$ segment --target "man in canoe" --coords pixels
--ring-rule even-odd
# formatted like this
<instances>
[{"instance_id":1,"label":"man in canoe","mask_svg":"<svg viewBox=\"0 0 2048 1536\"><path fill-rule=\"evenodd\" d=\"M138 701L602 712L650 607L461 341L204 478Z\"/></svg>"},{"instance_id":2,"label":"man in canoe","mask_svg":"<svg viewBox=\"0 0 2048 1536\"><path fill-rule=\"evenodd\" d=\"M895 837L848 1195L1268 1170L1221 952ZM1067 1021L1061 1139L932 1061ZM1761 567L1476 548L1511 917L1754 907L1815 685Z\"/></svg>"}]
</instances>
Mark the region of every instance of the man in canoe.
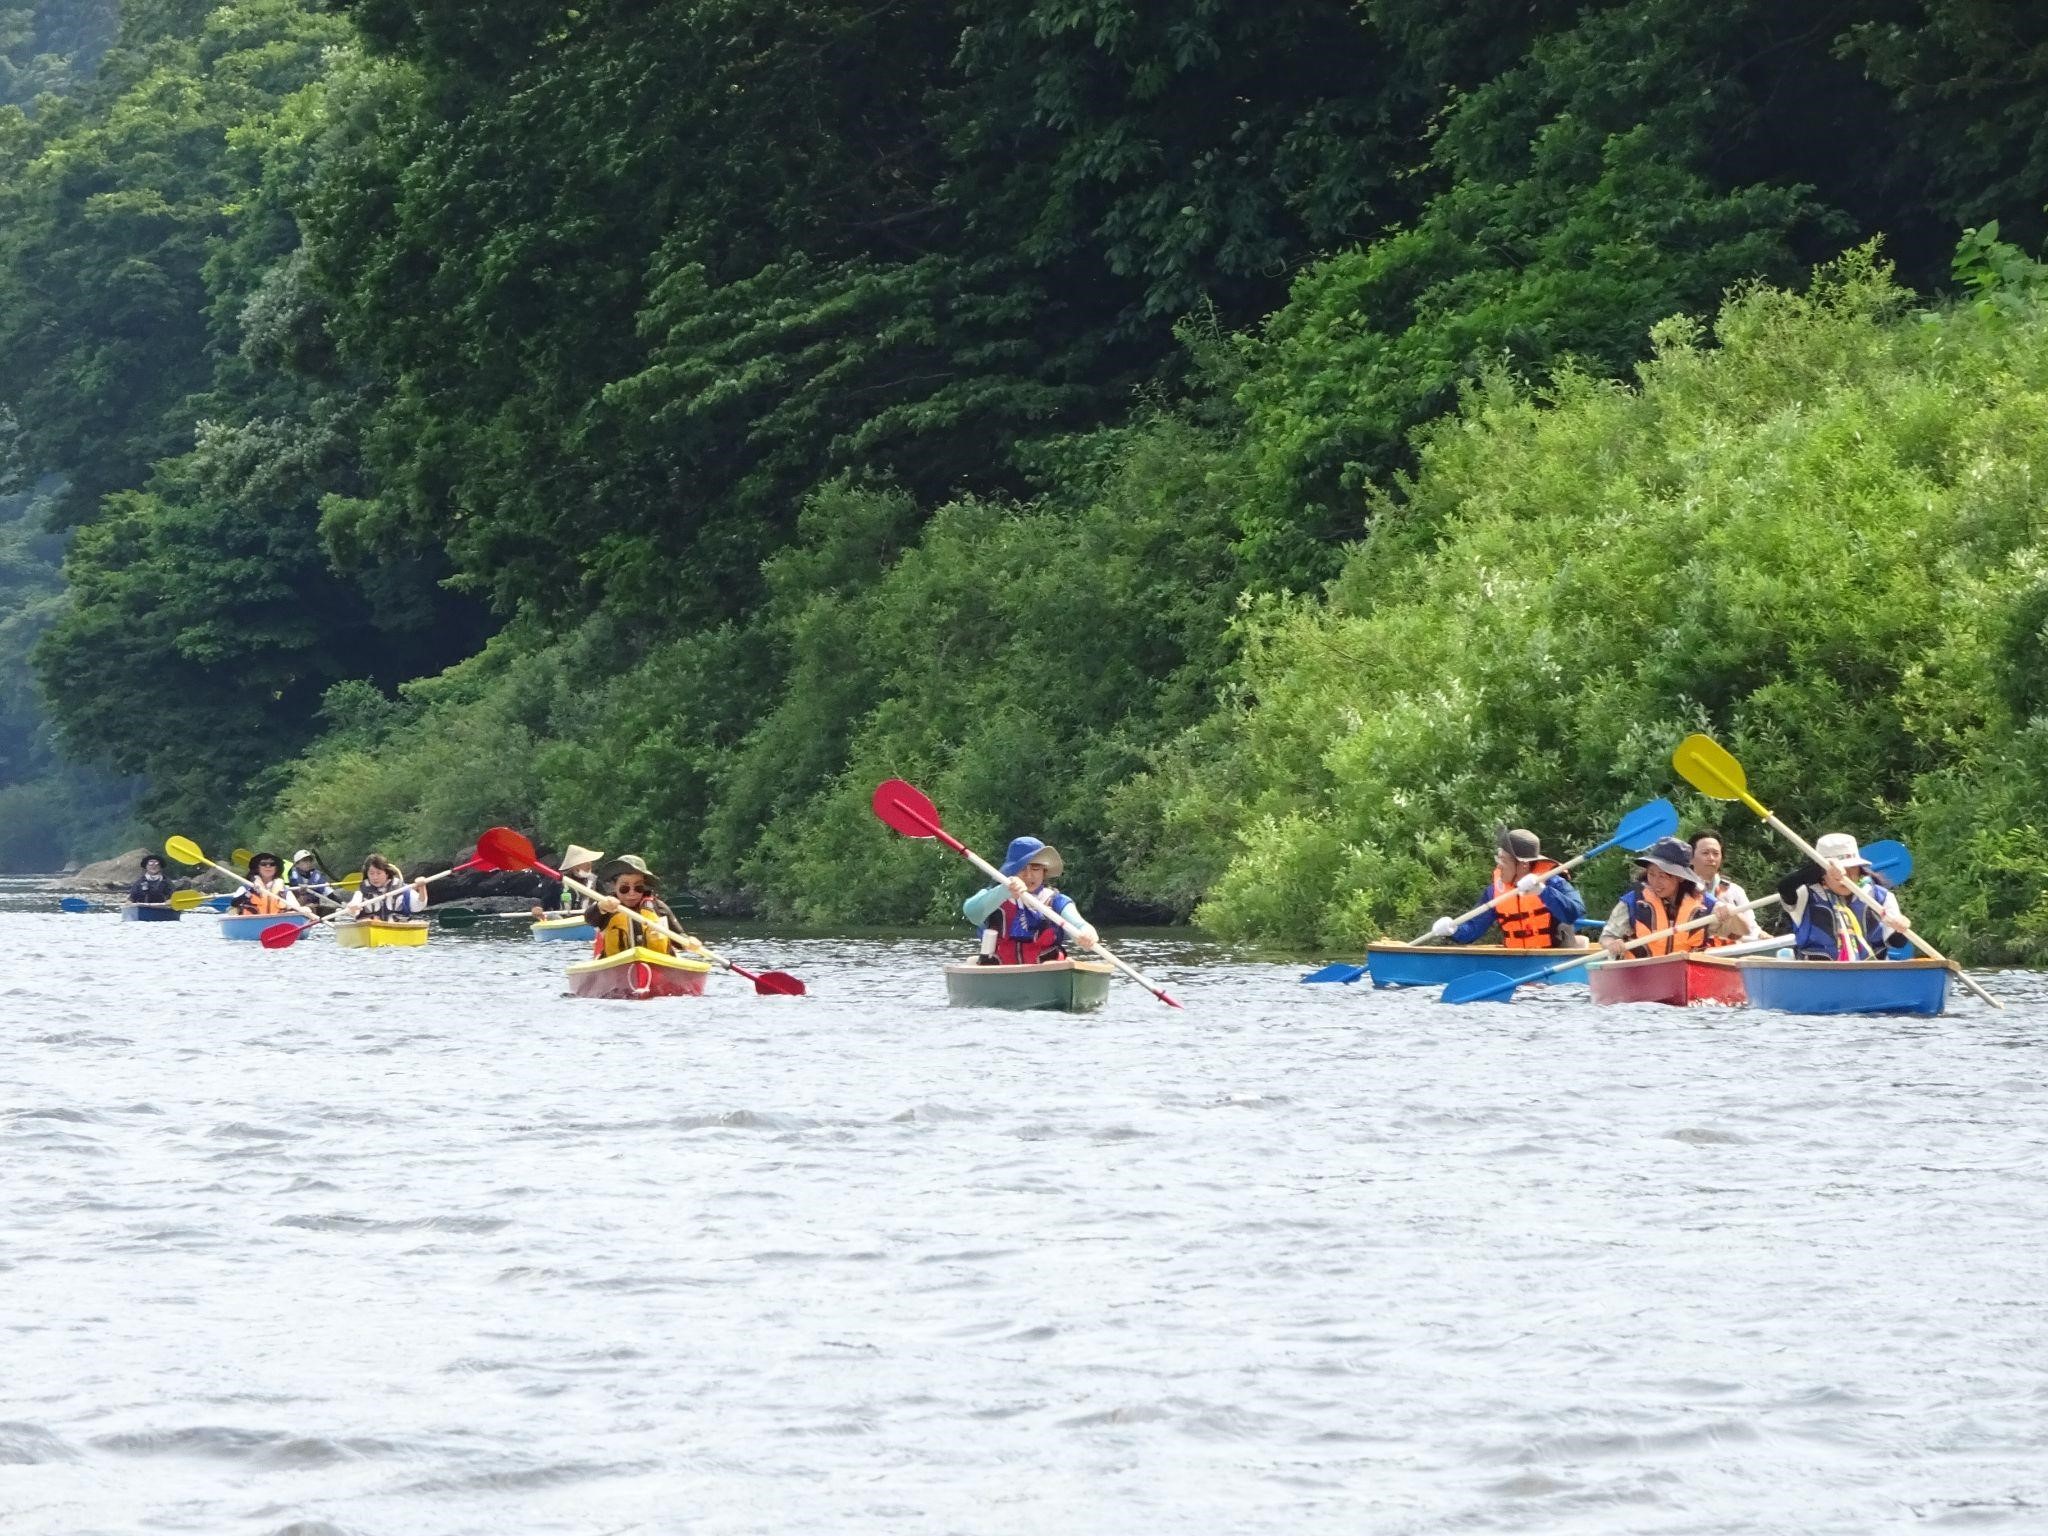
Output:
<instances>
[{"instance_id":1,"label":"man in canoe","mask_svg":"<svg viewBox=\"0 0 2048 1536\"><path fill-rule=\"evenodd\" d=\"M337 892L320 866L318 858L311 850L301 849L294 855L291 867L287 873L287 883L297 898L308 907L337 905L346 898Z\"/></svg>"},{"instance_id":2,"label":"man in canoe","mask_svg":"<svg viewBox=\"0 0 2048 1536\"><path fill-rule=\"evenodd\" d=\"M1799 960L1882 960L1887 943L1896 935L1902 942L1912 926L1899 906L1896 893L1872 878L1851 883L1855 873L1869 868L1854 837L1844 833L1827 833L1813 845L1822 862L1807 861L1781 881L1777 890L1794 925L1793 946Z\"/></svg>"},{"instance_id":3,"label":"man in canoe","mask_svg":"<svg viewBox=\"0 0 2048 1536\"><path fill-rule=\"evenodd\" d=\"M1747 910L1750 899L1744 888L1723 874L1724 846L1720 833L1713 829L1700 829L1691 840L1691 866L1704 894L1712 899L1717 907L1743 909L1744 931L1739 937L1752 938L1763 937L1763 931L1752 912Z\"/></svg>"},{"instance_id":4,"label":"man in canoe","mask_svg":"<svg viewBox=\"0 0 2048 1536\"><path fill-rule=\"evenodd\" d=\"M1476 944L1498 923L1504 946L1513 949L1583 948L1585 942L1575 927L1585 912L1583 898L1554 861L1543 857L1538 837L1528 829L1516 828L1498 832L1494 876L1485 897L1492 905L1460 925L1445 917L1437 919L1432 935L1463 945Z\"/></svg>"},{"instance_id":5,"label":"man in canoe","mask_svg":"<svg viewBox=\"0 0 2048 1536\"><path fill-rule=\"evenodd\" d=\"M169 903L172 890L162 857L154 853L145 855L141 862L139 878L129 888L127 900L132 904L140 906L163 906Z\"/></svg>"},{"instance_id":6,"label":"man in canoe","mask_svg":"<svg viewBox=\"0 0 2048 1536\"><path fill-rule=\"evenodd\" d=\"M551 892L544 888L541 899L530 910L535 921L570 915L585 904L586 898L576 894L565 884L557 883ZM560 868L562 874L586 886L595 887L596 864L604 857L603 852L588 849L580 845L570 844L563 853Z\"/></svg>"},{"instance_id":7,"label":"man in canoe","mask_svg":"<svg viewBox=\"0 0 2048 1536\"><path fill-rule=\"evenodd\" d=\"M1693 870L1693 847L1673 836L1660 839L1633 861L1643 874L1642 882L1628 890L1613 908L1601 933L1601 945L1614 958L1685 953L1726 943L1747 934L1746 913L1731 905L1721 906L1705 891L1703 878ZM1630 941L1660 933L1704 917L1712 917L1710 924L1630 947Z\"/></svg>"},{"instance_id":8,"label":"man in canoe","mask_svg":"<svg viewBox=\"0 0 2048 1536\"><path fill-rule=\"evenodd\" d=\"M588 904L583 919L598 931L592 953L599 957L614 955L637 946L663 954L702 950L697 941L683 934L671 911L658 897L659 880L639 855L622 855L605 870L612 878L612 893ZM628 911L649 920L647 924L633 922ZM679 936L671 940L670 930Z\"/></svg>"},{"instance_id":9,"label":"man in canoe","mask_svg":"<svg viewBox=\"0 0 2048 1536\"><path fill-rule=\"evenodd\" d=\"M1080 928L1080 944L1093 949L1098 935L1071 899L1048 883L1064 870L1058 850L1029 835L1012 840L1000 871L1005 880L965 899L961 910L969 922L982 929L980 964L1033 964L1065 958L1066 931L1025 904L1023 897L1031 894Z\"/></svg>"}]
</instances>

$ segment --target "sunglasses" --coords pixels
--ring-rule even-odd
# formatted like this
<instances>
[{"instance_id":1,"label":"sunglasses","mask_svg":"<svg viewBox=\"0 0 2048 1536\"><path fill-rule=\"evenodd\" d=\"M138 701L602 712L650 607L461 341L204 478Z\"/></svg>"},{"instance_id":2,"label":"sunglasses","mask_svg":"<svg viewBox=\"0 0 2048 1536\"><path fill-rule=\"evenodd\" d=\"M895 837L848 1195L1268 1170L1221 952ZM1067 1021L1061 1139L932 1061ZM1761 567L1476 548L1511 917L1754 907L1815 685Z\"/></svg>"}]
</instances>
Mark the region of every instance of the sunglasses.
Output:
<instances>
[{"instance_id":1,"label":"sunglasses","mask_svg":"<svg viewBox=\"0 0 2048 1536\"><path fill-rule=\"evenodd\" d=\"M647 894L651 892L651 887L638 883L618 882L614 888L616 895Z\"/></svg>"}]
</instances>

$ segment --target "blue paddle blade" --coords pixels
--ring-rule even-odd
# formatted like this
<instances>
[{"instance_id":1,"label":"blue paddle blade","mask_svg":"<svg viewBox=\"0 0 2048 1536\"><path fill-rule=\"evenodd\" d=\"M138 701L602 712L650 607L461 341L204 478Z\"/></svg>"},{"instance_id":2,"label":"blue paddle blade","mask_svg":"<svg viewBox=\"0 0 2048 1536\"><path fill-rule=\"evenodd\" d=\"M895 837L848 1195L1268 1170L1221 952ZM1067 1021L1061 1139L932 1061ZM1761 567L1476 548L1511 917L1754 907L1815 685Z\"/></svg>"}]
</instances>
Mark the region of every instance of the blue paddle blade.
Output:
<instances>
[{"instance_id":1,"label":"blue paddle blade","mask_svg":"<svg viewBox=\"0 0 2048 1536\"><path fill-rule=\"evenodd\" d=\"M73 896L68 896L60 899L60 909L66 912L75 913L87 912L91 910L91 904L86 900Z\"/></svg>"},{"instance_id":2,"label":"blue paddle blade","mask_svg":"<svg viewBox=\"0 0 2048 1536\"><path fill-rule=\"evenodd\" d=\"M1674 804L1660 797L1639 807L1625 816L1617 828L1612 842L1635 851L1641 851L1661 838L1675 836L1679 825L1679 816Z\"/></svg>"},{"instance_id":3,"label":"blue paddle blade","mask_svg":"<svg viewBox=\"0 0 2048 1536\"><path fill-rule=\"evenodd\" d=\"M233 897L228 895L215 895L202 904L217 912L226 912L232 907Z\"/></svg>"},{"instance_id":4,"label":"blue paddle blade","mask_svg":"<svg viewBox=\"0 0 2048 1536\"><path fill-rule=\"evenodd\" d=\"M1889 839L1861 846L1861 853L1870 863L1871 872L1895 887L1910 879L1914 867L1911 853L1902 843Z\"/></svg>"},{"instance_id":5,"label":"blue paddle blade","mask_svg":"<svg viewBox=\"0 0 2048 1536\"><path fill-rule=\"evenodd\" d=\"M1444 1003L1468 1003L1495 999L1504 1000L1510 999L1519 983L1516 979L1494 971L1477 971L1454 979L1445 986L1438 1000Z\"/></svg>"},{"instance_id":6,"label":"blue paddle blade","mask_svg":"<svg viewBox=\"0 0 2048 1536\"><path fill-rule=\"evenodd\" d=\"M1366 973L1366 967L1332 963L1300 977L1300 981L1306 984L1335 982L1340 983L1354 982Z\"/></svg>"}]
</instances>

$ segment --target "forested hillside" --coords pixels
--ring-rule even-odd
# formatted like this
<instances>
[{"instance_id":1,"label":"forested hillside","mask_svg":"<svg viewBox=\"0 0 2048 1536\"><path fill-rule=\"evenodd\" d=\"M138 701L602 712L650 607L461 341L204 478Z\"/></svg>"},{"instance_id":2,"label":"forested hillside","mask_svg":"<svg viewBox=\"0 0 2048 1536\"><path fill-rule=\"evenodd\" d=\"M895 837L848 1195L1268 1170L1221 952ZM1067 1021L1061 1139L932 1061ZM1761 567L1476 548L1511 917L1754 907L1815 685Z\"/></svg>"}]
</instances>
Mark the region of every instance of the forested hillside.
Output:
<instances>
[{"instance_id":1,"label":"forested hillside","mask_svg":"<svg viewBox=\"0 0 2048 1536\"><path fill-rule=\"evenodd\" d=\"M1993 773L2034 731L2039 517L1981 487L2025 483L2048 150L2048 14L1968 0L1682 3L1677 0L957 0L948 4L662 0L641 4L136 0L90 88L0 120L0 405L12 423L15 484L49 486L48 525L72 534L63 607L37 649L37 677L68 752L146 783L154 826L403 854L456 848L489 820L648 855L713 898L785 918L889 921L943 912L951 870L872 824L865 791L890 772L916 778L979 841L1031 828L1063 844L1077 895L1258 935L1347 941L1463 895L1485 827L1510 815L1568 837L1669 783L1668 739L1705 723L1764 753L1805 821L1918 835L1929 904L1985 954L2048 944L2048 920L2013 853L2048 816L2048 777ZM1747 585L1758 566L1812 569L1825 590Z\"/></svg>"}]
</instances>

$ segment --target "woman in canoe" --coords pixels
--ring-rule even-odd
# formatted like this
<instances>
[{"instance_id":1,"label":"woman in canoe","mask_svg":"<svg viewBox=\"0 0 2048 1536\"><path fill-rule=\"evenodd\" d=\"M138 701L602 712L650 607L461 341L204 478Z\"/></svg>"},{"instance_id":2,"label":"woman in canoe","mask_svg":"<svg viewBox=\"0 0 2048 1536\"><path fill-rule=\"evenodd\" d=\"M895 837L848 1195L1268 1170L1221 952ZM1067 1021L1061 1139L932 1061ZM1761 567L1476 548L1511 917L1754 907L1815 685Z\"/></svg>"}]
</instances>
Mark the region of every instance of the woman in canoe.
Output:
<instances>
[{"instance_id":1,"label":"woman in canoe","mask_svg":"<svg viewBox=\"0 0 2048 1536\"><path fill-rule=\"evenodd\" d=\"M1793 945L1797 958L1804 960L1880 960L1894 935L1902 942L1912 926L1899 906L1896 893L1872 878L1852 883L1851 873L1869 868L1854 837L1843 833L1826 833L1814 845L1822 863L1806 862L1778 884L1778 892L1794 925Z\"/></svg>"},{"instance_id":2,"label":"woman in canoe","mask_svg":"<svg viewBox=\"0 0 2048 1536\"><path fill-rule=\"evenodd\" d=\"M295 897L286 881L282 878L283 862L275 853L259 852L252 855L242 889L230 904L234 912L245 915L269 916L291 914L311 916Z\"/></svg>"},{"instance_id":3,"label":"woman in canoe","mask_svg":"<svg viewBox=\"0 0 2048 1536\"><path fill-rule=\"evenodd\" d=\"M1048 883L1063 871L1063 860L1057 850L1034 837L1020 836L1010 843L1001 872L1005 881L968 897L961 905L964 917L982 930L980 964L1032 964L1065 958L1066 931L1021 900L1028 893L1074 923L1081 931L1080 944L1093 949L1098 935L1071 899Z\"/></svg>"},{"instance_id":4,"label":"woman in canoe","mask_svg":"<svg viewBox=\"0 0 2048 1536\"><path fill-rule=\"evenodd\" d=\"M1747 913L1736 904L1718 905L1693 867L1694 849L1676 837L1661 838L1633 862L1644 872L1641 884L1628 890L1612 910L1601 933L1601 943L1609 955L1618 958L1692 952L1723 944L1747 935ZM1630 941L1661 933L1703 917L1713 918L1707 925L1630 947Z\"/></svg>"},{"instance_id":5,"label":"woman in canoe","mask_svg":"<svg viewBox=\"0 0 2048 1536\"><path fill-rule=\"evenodd\" d=\"M381 854L372 853L363 862L361 882L343 912L352 919L373 918L396 920L412 917L427 906L428 896L424 881L405 882L401 870Z\"/></svg>"},{"instance_id":6,"label":"woman in canoe","mask_svg":"<svg viewBox=\"0 0 2048 1536\"><path fill-rule=\"evenodd\" d=\"M127 899L129 903L140 906L163 906L169 903L172 889L166 874L163 858L155 854L146 854L142 861L139 878L129 888Z\"/></svg>"},{"instance_id":7,"label":"woman in canoe","mask_svg":"<svg viewBox=\"0 0 2048 1536\"><path fill-rule=\"evenodd\" d=\"M1504 947L1515 949L1583 948L1586 942L1575 926L1585 914L1584 900L1557 863L1544 857L1536 834L1519 827L1498 832L1494 876L1485 895L1488 909L1460 924L1441 916L1432 927L1432 935L1462 945L1476 944L1498 923Z\"/></svg>"},{"instance_id":8,"label":"woman in canoe","mask_svg":"<svg viewBox=\"0 0 2048 1536\"><path fill-rule=\"evenodd\" d=\"M584 908L584 920L598 930L592 953L599 957L614 955L637 946L663 954L702 949L696 940L683 933L671 910L658 898L659 880L639 855L622 855L605 870L612 877L612 892ZM628 913L636 914L648 922L635 922Z\"/></svg>"},{"instance_id":9,"label":"woman in canoe","mask_svg":"<svg viewBox=\"0 0 2048 1536\"><path fill-rule=\"evenodd\" d=\"M537 921L568 916L582 909L587 899L571 890L566 883L555 883L551 891L544 887L541 898L531 909L532 918ZM605 856L601 853L571 843L563 853L560 870L563 875L587 887L594 887L597 862Z\"/></svg>"}]
</instances>

